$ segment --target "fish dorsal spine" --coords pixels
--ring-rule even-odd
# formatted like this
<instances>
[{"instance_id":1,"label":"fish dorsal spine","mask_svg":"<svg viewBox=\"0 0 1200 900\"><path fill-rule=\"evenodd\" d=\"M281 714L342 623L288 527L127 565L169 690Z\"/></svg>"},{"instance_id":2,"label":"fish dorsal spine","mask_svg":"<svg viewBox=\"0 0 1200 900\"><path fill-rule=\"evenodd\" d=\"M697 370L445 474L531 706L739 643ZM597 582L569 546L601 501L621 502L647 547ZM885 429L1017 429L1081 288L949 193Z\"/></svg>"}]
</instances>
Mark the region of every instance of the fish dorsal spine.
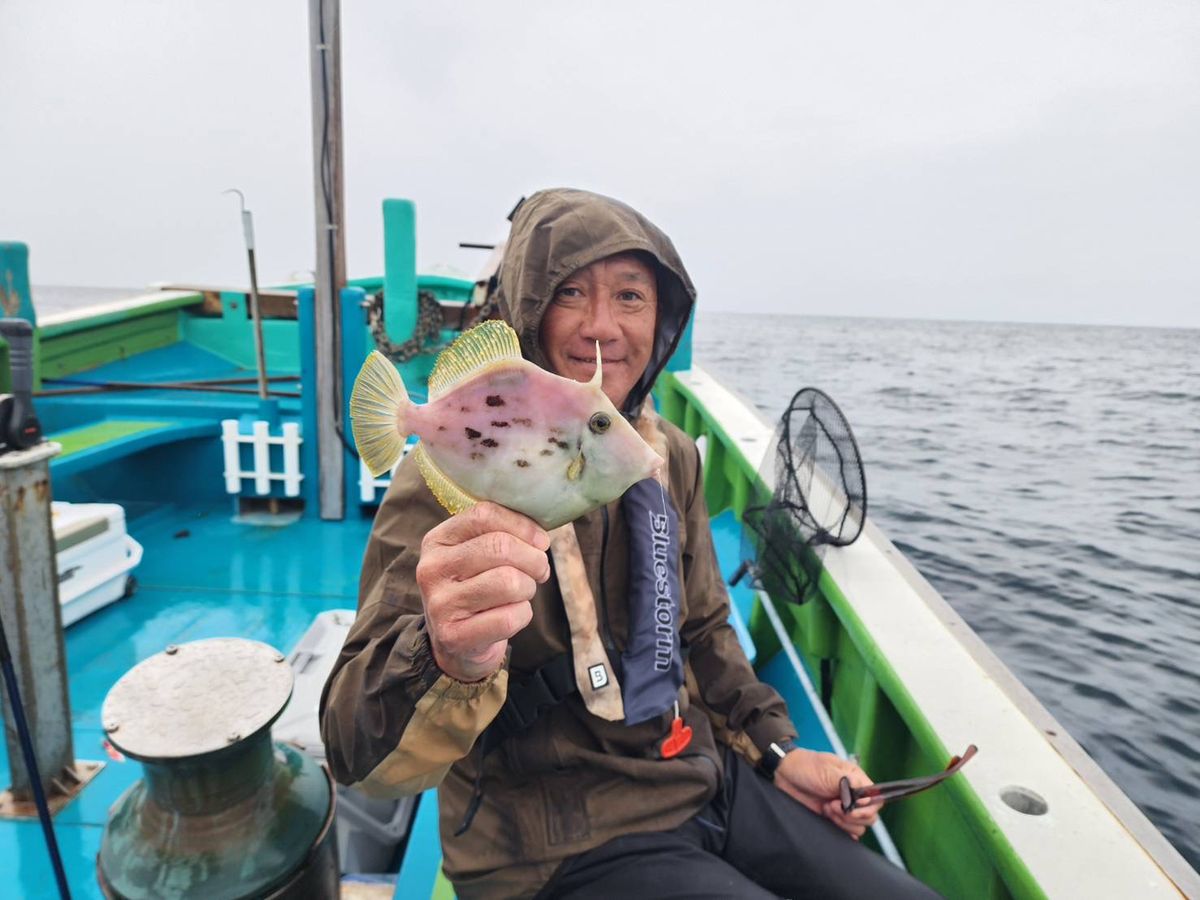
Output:
<instances>
[{"instance_id":1,"label":"fish dorsal spine","mask_svg":"<svg viewBox=\"0 0 1200 900\"><path fill-rule=\"evenodd\" d=\"M506 323L500 320L489 320L463 333L447 348L440 354L428 379L428 397L431 402L450 392L455 386L496 363L522 359L517 333Z\"/></svg>"}]
</instances>

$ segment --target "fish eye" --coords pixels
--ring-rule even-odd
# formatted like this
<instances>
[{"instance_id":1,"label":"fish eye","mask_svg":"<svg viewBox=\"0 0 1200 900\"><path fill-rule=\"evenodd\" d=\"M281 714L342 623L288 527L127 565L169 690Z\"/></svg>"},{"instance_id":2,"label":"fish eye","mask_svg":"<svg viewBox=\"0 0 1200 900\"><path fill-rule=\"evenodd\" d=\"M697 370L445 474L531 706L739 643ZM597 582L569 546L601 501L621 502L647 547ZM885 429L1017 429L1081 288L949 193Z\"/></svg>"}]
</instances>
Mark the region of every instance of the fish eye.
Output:
<instances>
[{"instance_id":1,"label":"fish eye","mask_svg":"<svg viewBox=\"0 0 1200 900\"><path fill-rule=\"evenodd\" d=\"M597 412L590 417L588 424L591 431L597 434L603 434L611 427L611 418L605 413L601 412Z\"/></svg>"}]
</instances>

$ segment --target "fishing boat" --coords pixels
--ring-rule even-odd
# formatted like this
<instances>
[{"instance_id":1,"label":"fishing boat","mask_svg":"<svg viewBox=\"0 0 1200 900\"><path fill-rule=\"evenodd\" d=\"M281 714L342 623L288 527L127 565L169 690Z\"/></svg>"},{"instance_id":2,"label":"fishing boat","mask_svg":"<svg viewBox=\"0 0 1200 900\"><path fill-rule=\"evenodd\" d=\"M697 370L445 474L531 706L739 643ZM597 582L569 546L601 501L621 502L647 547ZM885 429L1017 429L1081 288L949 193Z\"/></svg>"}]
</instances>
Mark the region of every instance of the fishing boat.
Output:
<instances>
[{"instance_id":1,"label":"fishing boat","mask_svg":"<svg viewBox=\"0 0 1200 900\"><path fill-rule=\"evenodd\" d=\"M314 884L346 896L447 897L454 893L441 871L435 791L401 801L371 800L328 782L316 725L319 691L354 614L360 558L387 479L371 477L346 439L346 390L367 352L378 347L394 357L406 383L419 395L438 350L479 315L495 262L475 281L417 273L415 207L404 199L382 201L386 270L381 276L346 279L336 244L324 244L316 283L267 288L170 285L87 308L41 315L33 304L24 245L0 245L6 314L32 325L29 367L15 337L0 346L0 392L18 393L27 368L43 441L0 452L3 541L9 562L0 603L24 701L23 718L5 693L5 742L0 752L0 832L4 896L56 897L56 858L73 896L321 896ZM948 897L1200 897L1200 876L868 518L856 542L823 550L811 593L800 606L745 578L730 588L731 620L758 674L785 697L804 746L856 756L877 781L927 775L969 744L979 747L973 762L935 789L885 808L867 843ZM693 360L688 333L654 390L659 411L703 445L704 483L720 565L730 581L747 560L747 514L771 496L775 426ZM260 835L249 829L156 849L160 881L138 883L129 871L144 850L126 818L146 782L179 804L208 802L197 815L220 816L219 788L262 788L239 762L263 747L305 787ZM53 843L39 820L15 719L25 718L52 823ZM188 708L153 698L173 678L171 666L187 667ZM338 184L318 200L318 228L337 223ZM218 676L230 671L256 680L247 694Z\"/></svg>"},{"instance_id":2,"label":"fishing boat","mask_svg":"<svg viewBox=\"0 0 1200 900\"><path fill-rule=\"evenodd\" d=\"M295 669L296 689L274 735L321 756L315 712L320 686L354 612L360 556L387 478L372 479L347 445L341 445L340 516L323 516L316 435L317 368L312 286L269 289L258 294L268 390L259 397L250 291L214 288L161 290L85 309L40 317L23 289L17 317L36 323L35 410L55 455L47 460L53 498L86 510L85 504L117 504L129 536L140 548L140 562L117 574L123 590L64 629L71 743L78 759L104 763L53 817L59 848L74 897L101 896L96 861L110 808L144 773L121 754L101 715L106 696L129 669L165 650L210 638L245 637L281 650ZM978 759L938 789L886 808L873 844L947 896L1151 897L1197 894L1196 873L869 520L859 541L825 552L817 596L799 607L743 584L731 589L734 623L756 668L786 699L807 746L855 754L878 781L938 770L961 746L978 745ZM731 577L743 560L743 516L769 489L772 426L694 361L686 339L655 389L660 412L704 444L706 493L722 568ZM344 384L376 341L369 324L383 297L381 320L393 345L410 341L420 319L436 312L436 330L400 368L407 385L422 384L438 348L473 317L472 298L487 284L419 274L408 264L379 278L355 280L341 290L340 341ZM375 811L363 800L341 798L343 862L370 862L370 870L344 874L393 879L395 897L444 896L433 794ZM14 813L0 805L0 859L16 897L53 896L53 874L36 819ZM413 260L415 211L406 200L383 202L389 260ZM0 782L8 785L10 749L0 760Z\"/></svg>"}]
</instances>

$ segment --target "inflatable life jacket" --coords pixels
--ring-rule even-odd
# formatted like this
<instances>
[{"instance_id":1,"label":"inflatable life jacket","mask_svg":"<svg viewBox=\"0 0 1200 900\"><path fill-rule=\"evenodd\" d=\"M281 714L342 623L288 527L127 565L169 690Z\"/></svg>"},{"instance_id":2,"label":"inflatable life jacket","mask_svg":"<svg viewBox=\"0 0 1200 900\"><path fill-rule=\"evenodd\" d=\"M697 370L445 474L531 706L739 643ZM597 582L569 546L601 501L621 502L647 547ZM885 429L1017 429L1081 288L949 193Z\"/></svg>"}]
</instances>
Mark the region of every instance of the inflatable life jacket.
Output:
<instances>
[{"instance_id":1,"label":"inflatable life jacket","mask_svg":"<svg viewBox=\"0 0 1200 900\"><path fill-rule=\"evenodd\" d=\"M524 679L510 679L505 704L479 739L479 752L483 758L511 737L527 731L542 714L578 692L591 714L633 726L662 715L674 705L684 680L683 655L679 633L680 599L679 569L680 555L679 515L664 486L655 479L646 479L628 489L621 499L621 509L629 530L629 574L627 592L630 625L625 649L617 661L610 658L599 637L594 597L589 587L573 525L568 524L551 532L551 553L571 632L571 650L556 656ZM472 797L456 836L467 831L482 799L482 764L481 760Z\"/></svg>"}]
</instances>

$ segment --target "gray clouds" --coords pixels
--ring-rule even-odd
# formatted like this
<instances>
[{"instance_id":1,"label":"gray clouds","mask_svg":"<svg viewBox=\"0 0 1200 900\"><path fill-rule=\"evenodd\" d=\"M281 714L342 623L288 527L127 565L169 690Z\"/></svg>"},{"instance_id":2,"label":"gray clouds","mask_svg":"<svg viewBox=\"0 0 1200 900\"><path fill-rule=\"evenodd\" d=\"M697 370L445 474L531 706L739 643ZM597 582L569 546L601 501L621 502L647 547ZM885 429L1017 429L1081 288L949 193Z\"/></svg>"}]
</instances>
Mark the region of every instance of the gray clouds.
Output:
<instances>
[{"instance_id":1,"label":"gray clouds","mask_svg":"<svg viewBox=\"0 0 1200 900\"><path fill-rule=\"evenodd\" d=\"M671 3L419 5L345 0L342 8L349 257L352 274L378 273L383 258L379 203L387 195L418 201L419 260L471 274L482 259L456 242L497 238L515 199L540 187L566 183L609 193L642 208L674 237L708 307L762 311L1200 326L1200 178L1192 161L1200 156L1200 8L1185 2L919 3ZM0 234L30 242L35 283L136 284L162 279L239 284L245 280L235 202L219 191L238 185L255 211L264 281L283 281L313 265L307 17L295 2L116 3L58 6L10 0L0 12L0 70L6 138L0 157L5 179Z\"/></svg>"}]
</instances>

